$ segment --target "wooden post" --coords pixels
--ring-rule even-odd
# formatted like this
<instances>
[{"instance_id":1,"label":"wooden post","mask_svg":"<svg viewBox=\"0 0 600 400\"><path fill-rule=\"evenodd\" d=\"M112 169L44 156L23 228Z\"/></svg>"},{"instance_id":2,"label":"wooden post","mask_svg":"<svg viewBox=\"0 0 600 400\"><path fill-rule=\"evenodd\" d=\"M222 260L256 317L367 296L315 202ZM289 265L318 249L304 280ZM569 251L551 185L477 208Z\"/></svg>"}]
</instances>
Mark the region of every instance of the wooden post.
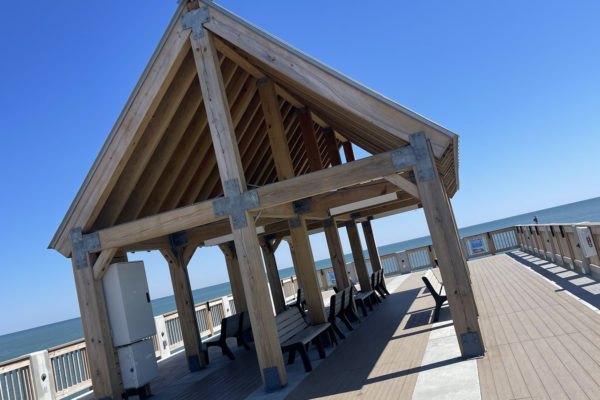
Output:
<instances>
[{"instance_id":1,"label":"wooden post","mask_svg":"<svg viewBox=\"0 0 600 400\"><path fill-rule=\"evenodd\" d=\"M280 242L274 239L266 237L262 237L260 241L261 246L269 283L272 298L276 314L278 314L285 311L285 300L275 256L275 251L279 243Z\"/></svg>"},{"instance_id":2,"label":"wooden post","mask_svg":"<svg viewBox=\"0 0 600 400\"><path fill-rule=\"evenodd\" d=\"M496 254L496 250L493 239L490 233L488 231L486 234L486 240L488 247L488 249L492 255L494 255Z\"/></svg>"},{"instance_id":3,"label":"wooden post","mask_svg":"<svg viewBox=\"0 0 600 400\"><path fill-rule=\"evenodd\" d=\"M343 148L345 157L347 162L355 161L355 158L351 142L347 141L343 143Z\"/></svg>"},{"instance_id":4,"label":"wooden post","mask_svg":"<svg viewBox=\"0 0 600 400\"><path fill-rule=\"evenodd\" d=\"M295 260L296 273L301 283L307 305L311 323L315 324L327 322L320 286L317 279L313 256L304 217L299 215L289 221L290 234ZM279 181L294 177L294 172L289 149L278 105L277 98L273 82L263 77L258 83L258 88L266 123L270 144ZM305 118L304 123L308 122Z\"/></svg>"},{"instance_id":5,"label":"wooden post","mask_svg":"<svg viewBox=\"0 0 600 400\"><path fill-rule=\"evenodd\" d=\"M324 232L325 234L331 261L336 281L336 285L339 290L343 290L345 288L351 286L346 268L346 264L338 229L333 218L329 218L323 222Z\"/></svg>"},{"instance_id":6,"label":"wooden post","mask_svg":"<svg viewBox=\"0 0 600 400\"><path fill-rule=\"evenodd\" d=\"M187 263L183 257L183 248L174 246L170 250L164 249L160 252L168 262L174 294L184 346L188 368L192 373L205 367L206 363L202 350L202 346L195 309L195 307L187 267Z\"/></svg>"},{"instance_id":7,"label":"wooden post","mask_svg":"<svg viewBox=\"0 0 600 400\"><path fill-rule=\"evenodd\" d=\"M292 260L294 271L297 272L298 270L298 263L295 250L294 245L291 239L291 238L287 240L287 241L289 248L290 253ZM296 290L303 287L300 276L296 273Z\"/></svg>"},{"instance_id":8,"label":"wooden post","mask_svg":"<svg viewBox=\"0 0 600 400\"><path fill-rule=\"evenodd\" d=\"M374 237L371 223L372 217L369 217L366 221L362 222L362 226L365 239L373 272L377 271L382 269L381 261Z\"/></svg>"},{"instance_id":9,"label":"wooden post","mask_svg":"<svg viewBox=\"0 0 600 400\"><path fill-rule=\"evenodd\" d=\"M460 238L450 203L433 161L434 157L429 142L423 133L412 134L409 141L416 157L416 167L417 183L424 211L438 260L441 275L445 286L451 313L461 352L464 357L470 357L484 355L485 349L478 320L478 312L473 293L468 267L460 243Z\"/></svg>"},{"instance_id":10,"label":"wooden post","mask_svg":"<svg viewBox=\"0 0 600 400\"><path fill-rule=\"evenodd\" d=\"M276 390L287 384L287 376L269 294L266 289L267 285L254 219L247 211L260 200L248 192L240 156L216 50L213 43L212 34L201 26L205 14L191 12L183 16L190 15L189 25L194 32L190 38L210 130L220 176L224 191L225 197L214 201L213 206L220 215L228 215L230 222L241 273L256 349L263 385L270 390Z\"/></svg>"},{"instance_id":11,"label":"wooden post","mask_svg":"<svg viewBox=\"0 0 600 400\"><path fill-rule=\"evenodd\" d=\"M357 227L354 219L346 222L346 228L353 256L355 268L361 289L361 291L367 291L372 290L369 273L367 269L361 242Z\"/></svg>"},{"instance_id":12,"label":"wooden post","mask_svg":"<svg viewBox=\"0 0 600 400\"><path fill-rule=\"evenodd\" d=\"M234 242L230 241L231 242L224 243L219 246L225 256L226 264L234 301L236 313L240 313L248 310L244 288L238 260Z\"/></svg>"},{"instance_id":13,"label":"wooden post","mask_svg":"<svg viewBox=\"0 0 600 400\"><path fill-rule=\"evenodd\" d=\"M302 287L307 305L311 323L316 324L323 323L327 321L321 290L319 285L312 251L307 231L305 218L298 216L290 221L290 233L296 260L296 273Z\"/></svg>"},{"instance_id":14,"label":"wooden post","mask_svg":"<svg viewBox=\"0 0 600 400\"><path fill-rule=\"evenodd\" d=\"M80 229L74 229L71 234L73 252L72 259L73 271L87 351L94 394L96 398L121 399L121 394L123 390L118 361L112 342L106 307L102 282L94 279L92 267L97 256L89 254L84 245L85 241Z\"/></svg>"}]
</instances>

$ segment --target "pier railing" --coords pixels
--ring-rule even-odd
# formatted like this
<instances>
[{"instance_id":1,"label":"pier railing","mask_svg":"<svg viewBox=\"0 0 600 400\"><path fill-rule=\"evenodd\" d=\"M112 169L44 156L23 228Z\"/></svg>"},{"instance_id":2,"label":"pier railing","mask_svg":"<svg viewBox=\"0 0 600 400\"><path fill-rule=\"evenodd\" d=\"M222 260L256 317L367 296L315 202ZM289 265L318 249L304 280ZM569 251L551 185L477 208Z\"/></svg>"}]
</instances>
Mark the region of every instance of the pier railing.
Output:
<instances>
[{"instance_id":1,"label":"pier railing","mask_svg":"<svg viewBox=\"0 0 600 400\"><path fill-rule=\"evenodd\" d=\"M600 279L600 259L597 252L600 244L600 223L579 223L577 224L545 224L519 225L515 227L521 249L531 254L584 274L589 274Z\"/></svg>"},{"instance_id":2,"label":"pier railing","mask_svg":"<svg viewBox=\"0 0 600 400\"><path fill-rule=\"evenodd\" d=\"M36 399L38 391L50 392L53 399L61 399L75 394L91 387L90 369L84 339L69 343L0 363L0 400L15 400ZM545 245L545 228L538 224L538 229L521 226L502 229L462 238L465 256L469 258L484 256L519 248L541 254L554 254L567 263L574 259L576 265L599 265L598 261L586 264L571 253L564 252L562 247L551 247ZM386 276L408 273L436 266L435 250L429 245L403 251L379 256ZM219 332L221 319L236 312L232 294L223 297L196 304L195 308L199 332L203 338L212 336ZM184 346L177 310L159 316L155 317L157 334L152 337L157 358L165 359ZM281 280L281 284L286 302L294 301L298 285L295 275ZM332 267L316 271L322 290L330 289L336 285ZM572 238L573 227L563 226L562 231L555 227L547 232L561 232L566 236L565 243ZM347 270L353 280L358 281L354 263L347 263ZM590 228L595 235L596 245L600 231L600 223ZM367 269L372 272L370 260L366 258ZM558 253L553 249L561 249Z\"/></svg>"}]
</instances>

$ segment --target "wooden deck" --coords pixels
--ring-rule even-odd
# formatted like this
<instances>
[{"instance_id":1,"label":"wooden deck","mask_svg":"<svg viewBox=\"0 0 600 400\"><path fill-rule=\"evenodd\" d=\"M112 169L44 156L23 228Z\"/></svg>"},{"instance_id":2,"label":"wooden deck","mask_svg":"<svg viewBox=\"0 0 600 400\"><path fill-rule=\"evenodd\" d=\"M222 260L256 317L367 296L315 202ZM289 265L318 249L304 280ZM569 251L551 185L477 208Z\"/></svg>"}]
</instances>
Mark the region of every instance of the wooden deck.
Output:
<instances>
[{"instance_id":1,"label":"wooden deck","mask_svg":"<svg viewBox=\"0 0 600 400\"><path fill-rule=\"evenodd\" d=\"M486 357L478 361L482 399L525 399L529 398L552 399L600 399L600 315L570 295L564 290L548 282L544 278L509 255L500 255L469 262L480 317L480 321L487 350ZM557 268L546 261L538 260L535 268Z\"/></svg>"},{"instance_id":2,"label":"wooden deck","mask_svg":"<svg viewBox=\"0 0 600 400\"><path fill-rule=\"evenodd\" d=\"M519 255L499 255L469 262L487 353L477 364L482 399L600 399L600 315L564 290L549 282L542 275L556 277L555 281L581 297L587 294L587 301L597 305L596 281L571 274L553 265L523 254ZM299 361L289 370L290 387L278 393L263 396L255 353L236 349L237 361L231 362L215 353L214 361L208 369L196 374L186 374L184 357L173 357L161 363L161 377L152 383L156 398L183 399L201 398L304 399L344 399L348 398L411 399L420 371L431 372L462 361L458 358L422 365L423 357L432 333L451 324L447 309L443 309L440 324L429 324L434 302L424 288L418 272L410 276L336 348L320 364L317 355L311 356L315 367L311 374L304 373ZM577 284L585 281L585 288Z\"/></svg>"}]
</instances>

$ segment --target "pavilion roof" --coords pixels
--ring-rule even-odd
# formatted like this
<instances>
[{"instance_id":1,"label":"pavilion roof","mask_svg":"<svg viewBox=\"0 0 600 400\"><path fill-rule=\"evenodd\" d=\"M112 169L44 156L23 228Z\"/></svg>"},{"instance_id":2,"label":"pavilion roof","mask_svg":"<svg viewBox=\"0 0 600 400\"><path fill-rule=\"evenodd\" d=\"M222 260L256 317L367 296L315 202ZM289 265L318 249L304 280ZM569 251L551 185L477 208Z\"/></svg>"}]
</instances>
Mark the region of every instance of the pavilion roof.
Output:
<instances>
[{"instance_id":1,"label":"pavilion roof","mask_svg":"<svg viewBox=\"0 0 600 400\"><path fill-rule=\"evenodd\" d=\"M310 172L309 156L304 145L298 115L299 109L311 113L323 167L328 168L332 163L328 147L333 142L338 150L343 141L348 141L374 155L407 145L409 134L423 131L430 140L440 175L450 197L458 190L458 136L450 131L332 69L210 1L200 1L199 6L207 8L210 17L203 26L213 34L220 59L222 73L245 175L248 186L263 186L278 181L256 83L265 76L275 82L280 108L296 176ZM98 230L186 206L221 195L222 189L189 37L191 32L182 28L180 21L186 5L181 3L173 18L51 242L49 247L68 257L71 253L70 230L80 226L85 232ZM411 202L418 205L418 198Z\"/></svg>"}]
</instances>

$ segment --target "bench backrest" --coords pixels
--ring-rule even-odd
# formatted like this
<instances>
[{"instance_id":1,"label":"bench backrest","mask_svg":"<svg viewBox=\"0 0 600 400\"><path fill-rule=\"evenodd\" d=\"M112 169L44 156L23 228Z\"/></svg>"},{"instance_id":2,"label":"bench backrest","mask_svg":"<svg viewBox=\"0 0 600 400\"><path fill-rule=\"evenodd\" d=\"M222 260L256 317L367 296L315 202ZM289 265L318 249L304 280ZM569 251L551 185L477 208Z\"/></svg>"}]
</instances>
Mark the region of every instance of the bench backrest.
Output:
<instances>
[{"instance_id":1,"label":"bench backrest","mask_svg":"<svg viewBox=\"0 0 600 400\"><path fill-rule=\"evenodd\" d=\"M351 305L353 297L353 291L355 291L354 287L350 286L343 290L343 302L342 309L345 310Z\"/></svg>"},{"instance_id":2,"label":"bench backrest","mask_svg":"<svg viewBox=\"0 0 600 400\"><path fill-rule=\"evenodd\" d=\"M335 294L330 297L330 317L334 317L338 314L339 314L341 310L343 310L344 293L343 291Z\"/></svg>"},{"instance_id":3,"label":"bench backrest","mask_svg":"<svg viewBox=\"0 0 600 400\"><path fill-rule=\"evenodd\" d=\"M241 320L243 318L242 313L238 313L222 319L221 324L221 335L224 337L234 337L239 333Z\"/></svg>"},{"instance_id":4,"label":"bench backrest","mask_svg":"<svg viewBox=\"0 0 600 400\"><path fill-rule=\"evenodd\" d=\"M244 311L240 314L242 314L242 319L241 330L244 331L245 331L251 328L251 324L249 315L247 311Z\"/></svg>"},{"instance_id":5,"label":"bench backrest","mask_svg":"<svg viewBox=\"0 0 600 400\"><path fill-rule=\"evenodd\" d=\"M296 334L304 329L308 325L302 316L298 308L293 307L279 314L275 318L275 320L277 327L279 339L281 343L285 342Z\"/></svg>"},{"instance_id":6,"label":"bench backrest","mask_svg":"<svg viewBox=\"0 0 600 400\"><path fill-rule=\"evenodd\" d=\"M375 288L381 285L383 277L383 270L377 270L371 274L371 284L373 288Z\"/></svg>"},{"instance_id":7,"label":"bench backrest","mask_svg":"<svg viewBox=\"0 0 600 400\"><path fill-rule=\"evenodd\" d=\"M428 270L423 277L423 279L425 283L429 290L435 292L436 294L440 294L442 286L442 283L440 282L432 271L433 270Z\"/></svg>"}]
</instances>

